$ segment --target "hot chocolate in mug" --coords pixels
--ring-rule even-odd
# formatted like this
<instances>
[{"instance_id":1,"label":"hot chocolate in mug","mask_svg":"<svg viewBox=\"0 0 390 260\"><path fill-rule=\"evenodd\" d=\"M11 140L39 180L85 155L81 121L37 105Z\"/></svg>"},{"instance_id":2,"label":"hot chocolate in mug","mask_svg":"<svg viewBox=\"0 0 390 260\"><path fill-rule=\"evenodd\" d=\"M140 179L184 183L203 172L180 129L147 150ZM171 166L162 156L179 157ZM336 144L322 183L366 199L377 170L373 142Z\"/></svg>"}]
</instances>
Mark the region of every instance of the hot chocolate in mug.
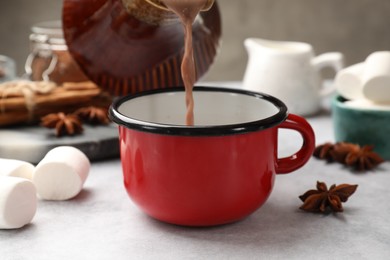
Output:
<instances>
[{"instance_id":1,"label":"hot chocolate in mug","mask_svg":"<svg viewBox=\"0 0 390 260\"><path fill-rule=\"evenodd\" d=\"M242 219L258 209L269 197L277 174L289 173L303 166L311 157L315 144L315 137L312 129L305 119L289 113L284 103L272 96L243 90L208 87L196 87L194 91L195 107L195 126L185 126L186 109L184 105L185 95L183 88L171 88L157 90L120 98L114 102L110 109L110 118L119 125L120 151L125 187L131 199L146 213L156 219L170 223L189 226L206 226L224 224ZM299 151L287 158L278 158L278 130L285 128L299 131L303 139L303 144Z\"/></svg>"},{"instance_id":2,"label":"hot chocolate in mug","mask_svg":"<svg viewBox=\"0 0 390 260\"><path fill-rule=\"evenodd\" d=\"M300 42L274 41L256 38L247 38L244 43L249 56L248 62L243 81L243 85L244 89L266 93L274 96L285 102L291 112L304 116L314 114L320 110L322 98L331 93L334 89L333 87L323 88L320 71L328 66L337 72L343 68L344 59L342 54L337 52L325 53L315 57L313 47L307 43Z\"/></svg>"}]
</instances>

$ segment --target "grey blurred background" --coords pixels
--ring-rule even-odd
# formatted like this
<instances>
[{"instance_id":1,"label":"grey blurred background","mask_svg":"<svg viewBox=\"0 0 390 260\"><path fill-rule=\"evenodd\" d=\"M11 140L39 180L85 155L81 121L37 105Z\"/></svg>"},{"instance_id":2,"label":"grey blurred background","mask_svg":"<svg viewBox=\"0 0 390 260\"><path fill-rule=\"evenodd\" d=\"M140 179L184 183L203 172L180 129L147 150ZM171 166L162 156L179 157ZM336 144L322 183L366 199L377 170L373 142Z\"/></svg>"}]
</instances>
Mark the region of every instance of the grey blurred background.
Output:
<instances>
[{"instance_id":1,"label":"grey blurred background","mask_svg":"<svg viewBox=\"0 0 390 260\"><path fill-rule=\"evenodd\" d=\"M242 80L247 60L247 54L243 46L244 39L250 37L257 37L276 40L284 40L303 41L312 44L317 54L329 51L339 51L345 54L347 65L362 61L371 53L378 50L390 50L390 0L219 0L223 21L223 32L222 47L215 63L204 79L210 81ZM9 56L16 60L19 76L23 73L24 62L29 52L29 42L28 38L31 25L37 22L61 18L61 12L62 0L0 0L0 54Z\"/></svg>"}]
</instances>

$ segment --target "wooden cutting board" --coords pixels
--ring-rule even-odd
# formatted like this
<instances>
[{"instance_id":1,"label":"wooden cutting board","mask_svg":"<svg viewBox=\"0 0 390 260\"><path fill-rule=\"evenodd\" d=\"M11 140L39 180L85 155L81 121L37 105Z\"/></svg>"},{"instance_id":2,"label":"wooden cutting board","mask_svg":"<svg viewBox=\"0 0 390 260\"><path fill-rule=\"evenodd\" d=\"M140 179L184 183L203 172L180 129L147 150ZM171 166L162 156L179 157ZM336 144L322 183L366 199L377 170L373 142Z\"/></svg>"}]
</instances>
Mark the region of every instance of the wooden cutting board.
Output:
<instances>
[{"instance_id":1,"label":"wooden cutting board","mask_svg":"<svg viewBox=\"0 0 390 260\"><path fill-rule=\"evenodd\" d=\"M39 126L19 127L9 127L0 129L0 158L15 159L21 160L36 164L45 156L48 151L58 146L72 146L77 148L84 152L91 161L113 158L119 157L119 152L118 129L114 123L107 126L92 126L84 125L84 131L82 135L72 137L68 136L57 138L53 129L47 129Z\"/></svg>"}]
</instances>

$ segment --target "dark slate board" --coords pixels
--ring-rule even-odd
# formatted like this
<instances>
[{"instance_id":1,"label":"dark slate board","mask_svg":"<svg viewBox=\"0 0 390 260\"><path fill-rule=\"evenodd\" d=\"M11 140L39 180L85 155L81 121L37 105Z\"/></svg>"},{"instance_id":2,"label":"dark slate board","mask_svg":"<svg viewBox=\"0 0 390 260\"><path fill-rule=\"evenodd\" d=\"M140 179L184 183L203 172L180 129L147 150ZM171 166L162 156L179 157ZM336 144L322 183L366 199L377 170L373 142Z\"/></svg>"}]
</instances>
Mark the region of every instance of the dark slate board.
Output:
<instances>
[{"instance_id":1,"label":"dark slate board","mask_svg":"<svg viewBox=\"0 0 390 260\"><path fill-rule=\"evenodd\" d=\"M119 151L118 130L116 124L111 124L108 126L92 126L84 125L84 130L83 134L74 137L68 136L57 138L53 129L48 129L37 126L22 127L4 128L0 128L0 158L15 159L21 160L36 164L45 156L48 151L58 146L72 146L77 148L84 152L91 161L93 161L119 157Z\"/></svg>"}]
</instances>

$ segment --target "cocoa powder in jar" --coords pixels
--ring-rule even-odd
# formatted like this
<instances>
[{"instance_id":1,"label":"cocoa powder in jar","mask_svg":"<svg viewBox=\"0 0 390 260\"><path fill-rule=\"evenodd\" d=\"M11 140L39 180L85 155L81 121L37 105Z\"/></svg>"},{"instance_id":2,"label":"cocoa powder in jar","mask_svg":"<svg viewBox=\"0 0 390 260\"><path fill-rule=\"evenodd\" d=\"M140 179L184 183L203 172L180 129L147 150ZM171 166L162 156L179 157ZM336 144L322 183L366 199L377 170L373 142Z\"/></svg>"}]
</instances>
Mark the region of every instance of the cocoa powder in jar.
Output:
<instances>
[{"instance_id":1,"label":"cocoa powder in jar","mask_svg":"<svg viewBox=\"0 0 390 260\"><path fill-rule=\"evenodd\" d=\"M30 35L31 53L26 62L26 72L32 81L50 80L60 85L66 82L78 82L87 81L88 79L74 60L68 50L63 36L61 22L59 21L50 21L48 22L44 22L37 24L32 27L32 34Z\"/></svg>"}]
</instances>

